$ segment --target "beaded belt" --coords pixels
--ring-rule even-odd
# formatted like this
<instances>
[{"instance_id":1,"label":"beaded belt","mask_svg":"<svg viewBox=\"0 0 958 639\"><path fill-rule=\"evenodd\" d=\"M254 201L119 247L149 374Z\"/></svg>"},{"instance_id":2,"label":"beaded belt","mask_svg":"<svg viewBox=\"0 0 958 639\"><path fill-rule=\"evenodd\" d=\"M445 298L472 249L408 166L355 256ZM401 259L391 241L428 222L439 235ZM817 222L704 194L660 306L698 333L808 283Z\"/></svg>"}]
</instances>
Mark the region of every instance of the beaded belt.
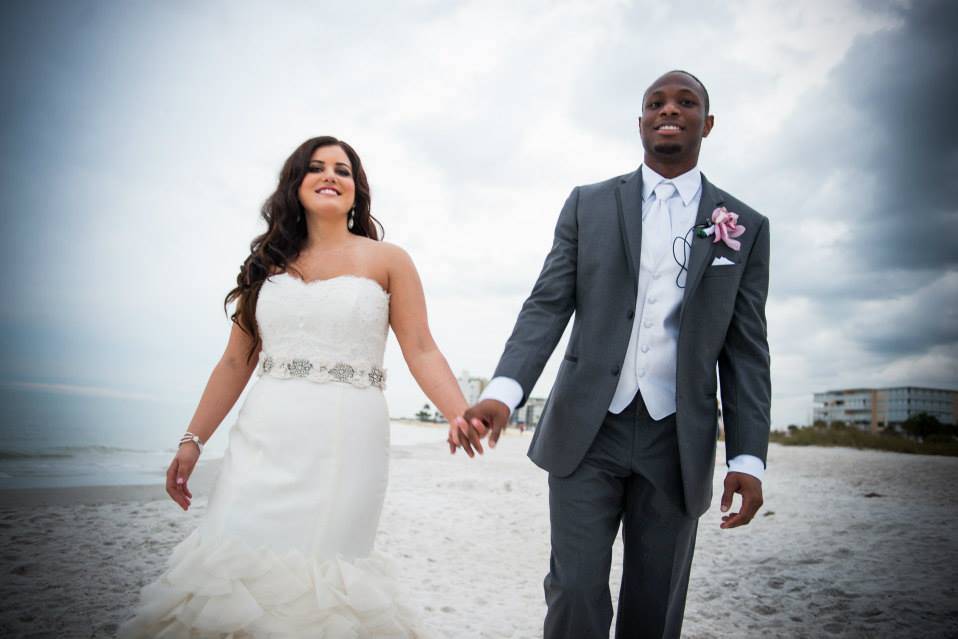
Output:
<instances>
[{"instance_id":1,"label":"beaded belt","mask_svg":"<svg viewBox=\"0 0 958 639\"><path fill-rule=\"evenodd\" d=\"M357 387L364 388L372 386L384 390L386 373L384 369L376 366L364 366L354 365L342 362L322 362L306 359L293 359L275 358L269 355L261 354L257 372L260 376L265 374L274 377L283 379L294 378L302 378L317 382L336 382L347 383Z\"/></svg>"}]
</instances>

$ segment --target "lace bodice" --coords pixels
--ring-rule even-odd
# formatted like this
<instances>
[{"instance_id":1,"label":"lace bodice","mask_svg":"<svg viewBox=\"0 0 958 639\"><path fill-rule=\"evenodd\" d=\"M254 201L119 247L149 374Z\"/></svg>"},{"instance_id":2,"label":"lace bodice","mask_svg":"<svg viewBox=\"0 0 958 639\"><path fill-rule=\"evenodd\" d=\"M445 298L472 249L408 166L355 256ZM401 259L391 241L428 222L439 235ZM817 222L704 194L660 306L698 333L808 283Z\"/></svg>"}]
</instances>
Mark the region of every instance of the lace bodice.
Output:
<instances>
[{"instance_id":1,"label":"lace bodice","mask_svg":"<svg viewBox=\"0 0 958 639\"><path fill-rule=\"evenodd\" d=\"M324 280L306 282L286 273L269 277L262 285L257 304L256 317L262 340L261 360L268 356L276 361L306 360L332 365L341 363L363 368L382 367L384 350L388 332L389 296L375 280L361 276L346 275Z\"/></svg>"}]
</instances>

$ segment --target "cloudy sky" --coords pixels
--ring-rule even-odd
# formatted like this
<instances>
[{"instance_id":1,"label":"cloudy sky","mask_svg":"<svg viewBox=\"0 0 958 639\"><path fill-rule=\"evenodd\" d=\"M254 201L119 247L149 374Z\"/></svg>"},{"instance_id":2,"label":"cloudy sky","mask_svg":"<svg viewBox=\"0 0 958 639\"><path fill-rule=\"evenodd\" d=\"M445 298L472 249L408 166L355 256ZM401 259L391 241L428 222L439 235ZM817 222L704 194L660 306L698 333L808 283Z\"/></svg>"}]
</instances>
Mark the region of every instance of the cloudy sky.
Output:
<instances>
[{"instance_id":1,"label":"cloudy sky","mask_svg":"<svg viewBox=\"0 0 958 639\"><path fill-rule=\"evenodd\" d=\"M1 382L9 387L46 385L61 392L156 398L190 410L227 339L222 300L260 225L258 211L288 153L310 135L333 134L352 143L364 159L386 237L410 251L425 283L433 332L454 370L489 376L548 249L556 215L571 187L632 171L642 159L636 121L644 88L665 69L688 68L708 85L717 126L704 145L700 165L711 180L770 217L772 233L771 290L767 308L773 368L773 426L808 421L813 391L846 386L925 385L958 388L958 169L956 5L946 2L489 2L117 2L4 2L0 17L2 234ZM424 401L392 340L386 354L392 415L411 415ZM545 396L557 370L554 356L536 391Z\"/></svg>"}]
</instances>

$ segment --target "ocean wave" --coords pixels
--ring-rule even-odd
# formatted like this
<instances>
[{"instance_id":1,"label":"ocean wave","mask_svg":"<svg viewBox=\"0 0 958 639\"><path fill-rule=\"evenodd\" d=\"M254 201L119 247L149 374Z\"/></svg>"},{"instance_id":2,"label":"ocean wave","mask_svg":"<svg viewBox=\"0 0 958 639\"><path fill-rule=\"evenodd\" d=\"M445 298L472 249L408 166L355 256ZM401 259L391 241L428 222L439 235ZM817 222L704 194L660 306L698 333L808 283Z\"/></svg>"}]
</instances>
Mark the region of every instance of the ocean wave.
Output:
<instances>
[{"instance_id":1,"label":"ocean wave","mask_svg":"<svg viewBox=\"0 0 958 639\"><path fill-rule=\"evenodd\" d=\"M45 459L68 458L73 456L72 454L64 453L34 452L29 452L9 450L0 450L0 460L38 459Z\"/></svg>"},{"instance_id":2,"label":"ocean wave","mask_svg":"<svg viewBox=\"0 0 958 639\"><path fill-rule=\"evenodd\" d=\"M83 446L59 447L42 449L33 451L0 449L0 460L54 459L60 459L84 456L92 454L109 455L120 453L156 453L156 451L97 445Z\"/></svg>"}]
</instances>

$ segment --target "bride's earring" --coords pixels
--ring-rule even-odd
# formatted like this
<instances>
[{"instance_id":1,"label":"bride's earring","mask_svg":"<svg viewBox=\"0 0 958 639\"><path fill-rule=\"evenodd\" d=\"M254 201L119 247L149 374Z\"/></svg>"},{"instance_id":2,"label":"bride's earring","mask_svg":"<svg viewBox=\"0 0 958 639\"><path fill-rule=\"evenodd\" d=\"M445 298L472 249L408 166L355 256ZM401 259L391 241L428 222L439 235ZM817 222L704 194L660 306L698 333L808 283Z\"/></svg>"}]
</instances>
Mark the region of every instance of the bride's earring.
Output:
<instances>
[{"instance_id":1,"label":"bride's earring","mask_svg":"<svg viewBox=\"0 0 958 639\"><path fill-rule=\"evenodd\" d=\"M348 230L352 230L354 227L354 218L355 206L348 212L348 217L347 226Z\"/></svg>"}]
</instances>

